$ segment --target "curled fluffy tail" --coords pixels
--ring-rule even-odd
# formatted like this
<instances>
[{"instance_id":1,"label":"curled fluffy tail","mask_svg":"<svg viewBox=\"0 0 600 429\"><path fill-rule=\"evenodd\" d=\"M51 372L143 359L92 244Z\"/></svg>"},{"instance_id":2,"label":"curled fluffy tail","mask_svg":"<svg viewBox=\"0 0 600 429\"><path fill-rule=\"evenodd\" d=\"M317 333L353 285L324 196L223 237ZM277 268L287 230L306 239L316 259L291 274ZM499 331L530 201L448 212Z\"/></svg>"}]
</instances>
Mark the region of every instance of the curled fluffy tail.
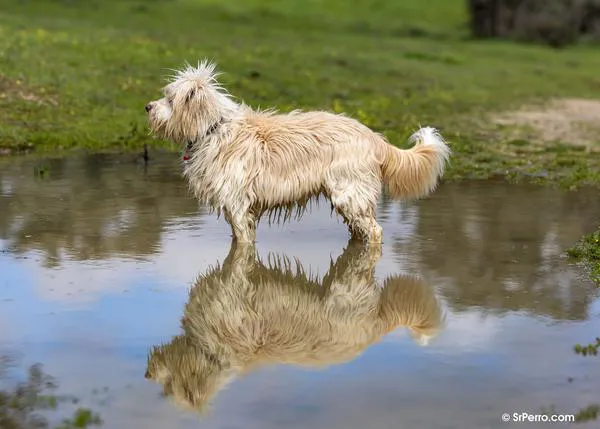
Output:
<instances>
[{"instance_id":1,"label":"curled fluffy tail","mask_svg":"<svg viewBox=\"0 0 600 429\"><path fill-rule=\"evenodd\" d=\"M425 127L420 129L409 138L409 142L416 144L410 149L403 150L386 143L382 168L384 182L388 185L388 190L391 197L407 199L415 199L427 196L436 188L439 178L443 175L445 167L451 152L444 139L436 129L429 127Z\"/></svg>"}]
</instances>

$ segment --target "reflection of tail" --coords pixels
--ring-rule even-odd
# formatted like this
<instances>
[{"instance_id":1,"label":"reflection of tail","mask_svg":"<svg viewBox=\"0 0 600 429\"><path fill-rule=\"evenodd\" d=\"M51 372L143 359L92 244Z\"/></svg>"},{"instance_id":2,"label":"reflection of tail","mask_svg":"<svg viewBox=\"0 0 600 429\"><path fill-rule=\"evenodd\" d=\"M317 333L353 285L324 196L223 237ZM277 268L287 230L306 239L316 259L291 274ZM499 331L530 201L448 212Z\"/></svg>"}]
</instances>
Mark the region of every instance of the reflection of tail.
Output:
<instances>
[{"instance_id":1,"label":"reflection of tail","mask_svg":"<svg viewBox=\"0 0 600 429\"><path fill-rule=\"evenodd\" d=\"M437 185L438 179L442 176L450 154L450 150L443 138L434 128L426 127L420 129L410 137L409 141L416 144L411 149L403 150L395 147L385 142L381 146L384 152L384 160L382 167L384 179L388 186L390 197L410 199L424 197L431 193Z\"/></svg>"},{"instance_id":2,"label":"reflection of tail","mask_svg":"<svg viewBox=\"0 0 600 429\"><path fill-rule=\"evenodd\" d=\"M445 317L438 300L429 287L416 278L411 278L407 276L391 276L385 280L381 298L380 315L382 320L386 320L389 325L395 326L399 325L406 326L417 343L424 346L429 344L430 340L436 336L443 327Z\"/></svg>"},{"instance_id":3,"label":"reflection of tail","mask_svg":"<svg viewBox=\"0 0 600 429\"><path fill-rule=\"evenodd\" d=\"M432 289L412 276L393 276L384 281L383 287L379 287L375 278L375 267L381 255L381 246L351 242L321 279L310 275L297 260L294 265L284 256L274 256L265 263L258 258L253 244L238 244L234 242L222 266L217 266L200 275L191 291L182 319L183 334L175 337L168 343L154 348L149 355L146 377L162 384L165 395L174 397L178 403L200 409L232 379L262 364L289 364L320 367L352 360L387 333L405 324L420 340L425 335L434 335L440 327L441 313Z\"/></svg>"}]
</instances>

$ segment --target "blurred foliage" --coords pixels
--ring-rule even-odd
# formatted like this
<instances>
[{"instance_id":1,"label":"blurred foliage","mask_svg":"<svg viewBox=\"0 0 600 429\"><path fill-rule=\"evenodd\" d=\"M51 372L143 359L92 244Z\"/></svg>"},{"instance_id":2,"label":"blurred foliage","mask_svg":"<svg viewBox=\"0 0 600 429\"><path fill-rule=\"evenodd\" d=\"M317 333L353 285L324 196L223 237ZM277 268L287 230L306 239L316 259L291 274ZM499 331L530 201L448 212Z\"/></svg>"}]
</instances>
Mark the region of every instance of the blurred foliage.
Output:
<instances>
[{"instance_id":1,"label":"blurred foliage","mask_svg":"<svg viewBox=\"0 0 600 429\"><path fill-rule=\"evenodd\" d=\"M575 345L574 349L577 354L584 356L597 356L598 354L598 350L600 347L600 338L596 338L596 339L595 343L591 343L583 346L579 344Z\"/></svg>"},{"instance_id":2,"label":"blurred foliage","mask_svg":"<svg viewBox=\"0 0 600 429\"><path fill-rule=\"evenodd\" d=\"M43 372L42 365L36 364L29 368L26 380L17 383L11 387L3 387L4 383L0 384L0 429L64 429L87 428L102 425L102 420L99 415L86 408L77 408L74 412L72 417L64 419L57 426L50 423L44 412L57 410L61 404L78 404L77 398L70 396L63 396L56 393L58 386L53 378ZM3 355L0 359L0 382L11 363L7 357Z\"/></svg>"},{"instance_id":3,"label":"blurred foliage","mask_svg":"<svg viewBox=\"0 0 600 429\"><path fill-rule=\"evenodd\" d=\"M591 278L600 285L600 226L596 231L590 234L583 236L577 244L567 250L567 254L574 259L583 261L591 267Z\"/></svg>"},{"instance_id":4,"label":"blurred foliage","mask_svg":"<svg viewBox=\"0 0 600 429\"><path fill-rule=\"evenodd\" d=\"M575 421L579 423L590 421L597 420L600 412L600 405L596 404L593 404L579 410L575 415Z\"/></svg>"},{"instance_id":5,"label":"blurred foliage","mask_svg":"<svg viewBox=\"0 0 600 429\"><path fill-rule=\"evenodd\" d=\"M583 41L600 42L600 0L468 0L471 31L475 37L512 39L521 41L545 43L554 47L561 47Z\"/></svg>"}]
</instances>

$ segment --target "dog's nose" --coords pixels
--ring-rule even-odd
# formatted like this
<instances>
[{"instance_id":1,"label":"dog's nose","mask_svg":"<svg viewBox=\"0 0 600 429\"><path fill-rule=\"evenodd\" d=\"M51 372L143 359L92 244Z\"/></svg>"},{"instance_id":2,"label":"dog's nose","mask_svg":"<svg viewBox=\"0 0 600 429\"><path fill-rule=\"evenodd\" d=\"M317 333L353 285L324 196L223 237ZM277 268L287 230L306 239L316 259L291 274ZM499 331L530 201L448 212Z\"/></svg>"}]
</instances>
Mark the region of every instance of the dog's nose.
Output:
<instances>
[{"instance_id":1,"label":"dog's nose","mask_svg":"<svg viewBox=\"0 0 600 429\"><path fill-rule=\"evenodd\" d=\"M150 103L149 103L145 105L145 110L148 114L150 112L152 108L152 104Z\"/></svg>"}]
</instances>

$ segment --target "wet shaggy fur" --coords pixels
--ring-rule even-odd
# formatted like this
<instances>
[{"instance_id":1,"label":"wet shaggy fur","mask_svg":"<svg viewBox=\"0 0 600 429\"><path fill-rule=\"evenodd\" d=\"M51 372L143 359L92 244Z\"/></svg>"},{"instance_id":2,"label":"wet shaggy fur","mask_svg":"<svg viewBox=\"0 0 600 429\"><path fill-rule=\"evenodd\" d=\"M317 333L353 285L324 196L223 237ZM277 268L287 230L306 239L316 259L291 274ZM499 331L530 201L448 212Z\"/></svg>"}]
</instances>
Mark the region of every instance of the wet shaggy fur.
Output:
<instances>
[{"instance_id":1,"label":"wet shaggy fur","mask_svg":"<svg viewBox=\"0 0 600 429\"><path fill-rule=\"evenodd\" d=\"M190 159L184 163L184 174L197 198L225 216L232 229L234 239L240 242L255 242L257 223L264 214L284 213L284 221L295 212L300 215L310 200L322 194L329 199L334 210L344 219L353 237L377 243L382 241L382 227L377 223L375 210L383 185L387 185L391 198L414 199L429 195L435 188L449 158L450 151L441 135L433 128L425 127L414 133L409 140L415 145L406 151L390 145L383 135L374 132L359 122L344 115L322 111L281 113L253 109L246 104L236 102L219 84L214 64L206 62L176 72L172 79L163 89L164 97L146 104L151 131L157 136L180 144L186 148Z\"/></svg>"},{"instance_id":2,"label":"wet shaggy fur","mask_svg":"<svg viewBox=\"0 0 600 429\"><path fill-rule=\"evenodd\" d=\"M223 264L200 276L191 290L181 322L183 332L166 344L155 347L149 354L146 377L163 385L163 393L185 407L203 411L214 395L233 379L261 365L270 364L290 364L313 367L322 367L352 360L382 336L404 325L418 343L425 344L443 327L443 313L438 300L432 289L414 276L389 276L380 286L374 276L375 265L381 254L381 247L351 242L321 281L308 275L299 263L292 264L283 257L274 257L266 264L257 259L254 246L234 243Z\"/></svg>"}]
</instances>

